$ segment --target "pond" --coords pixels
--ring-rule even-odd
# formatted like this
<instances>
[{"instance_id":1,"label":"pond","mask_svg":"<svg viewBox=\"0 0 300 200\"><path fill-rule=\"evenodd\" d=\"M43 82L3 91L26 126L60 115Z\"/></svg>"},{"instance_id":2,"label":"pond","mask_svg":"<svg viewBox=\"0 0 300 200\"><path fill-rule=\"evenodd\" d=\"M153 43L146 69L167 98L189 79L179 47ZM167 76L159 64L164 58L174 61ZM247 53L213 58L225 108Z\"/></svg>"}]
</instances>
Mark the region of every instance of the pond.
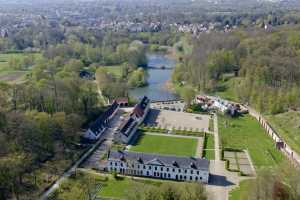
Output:
<instances>
[{"instance_id":1,"label":"pond","mask_svg":"<svg viewBox=\"0 0 300 200\"><path fill-rule=\"evenodd\" d=\"M169 89L166 87L167 83L171 78L172 72L172 68L174 68L176 64L176 61L167 57L166 55L162 54L147 54L149 70L148 68L147 72L148 70L148 85L144 87L131 89L129 92L130 96L136 99L140 99L144 96L146 96L152 100L150 101L162 101L179 99L179 96L177 95ZM165 67L167 69L161 69L161 67Z\"/></svg>"}]
</instances>

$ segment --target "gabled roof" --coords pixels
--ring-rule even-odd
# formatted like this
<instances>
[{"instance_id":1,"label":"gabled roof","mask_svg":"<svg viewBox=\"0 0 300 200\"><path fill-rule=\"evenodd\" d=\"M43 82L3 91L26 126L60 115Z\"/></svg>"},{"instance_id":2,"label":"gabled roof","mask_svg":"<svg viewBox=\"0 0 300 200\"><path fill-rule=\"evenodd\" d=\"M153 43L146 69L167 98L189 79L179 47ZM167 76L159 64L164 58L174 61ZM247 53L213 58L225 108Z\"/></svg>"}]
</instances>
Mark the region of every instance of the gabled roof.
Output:
<instances>
[{"instance_id":1,"label":"gabled roof","mask_svg":"<svg viewBox=\"0 0 300 200\"><path fill-rule=\"evenodd\" d=\"M96 121L90 126L90 130L96 135L98 135L105 126L106 126L105 121L115 112L119 105L118 105L116 101L114 101L112 105L96 119Z\"/></svg>"},{"instance_id":2,"label":"gabled roof","mask_svg":"<svg viewBox=\"0 0 300 200\"><path fill-rule=\"evenodd\" d=\"M157 158L154 158L154 159L147 162L146 163L146 164L153 165L164 166L165 164Z\"/></svg>"},{"instance_id":3,"label":"gabled roof","mask_svg":"<svg viewBox=\"0 0 300 200\"><path fill-rule=\"evenodd\" d=\"M122 157L126 162L137 162L142 163L140 162L150 165L156 165L170 167L183 168L188 169L192 169L209 171L210 160L198 158L190 157L182 157L167 155L151 154L134 152L124 151L111 151L109 154L108 159L111 160L115 160L120 161Z\"/></svg>"}]
</instances>

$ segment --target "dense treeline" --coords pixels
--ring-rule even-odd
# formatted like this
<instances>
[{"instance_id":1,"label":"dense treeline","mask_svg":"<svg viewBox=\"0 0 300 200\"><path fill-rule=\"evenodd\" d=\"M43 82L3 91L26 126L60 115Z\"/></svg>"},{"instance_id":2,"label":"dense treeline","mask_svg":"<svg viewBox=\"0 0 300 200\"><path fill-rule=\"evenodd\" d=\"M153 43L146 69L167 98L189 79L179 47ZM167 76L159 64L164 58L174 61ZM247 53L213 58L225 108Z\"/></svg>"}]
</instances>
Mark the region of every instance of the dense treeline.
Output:
<instances>
[{"instance_id":1,"label":"dense treeline","mask_svg":"<svg viewBox=\"0 0 300 200\"><path fill-rule=\"evenodd\" d=\"M299 181L299 169L294 167L290 166L290 164L286 164L283 166L281 166L277 169L271 171L268 169L260 170L256 179L254 180L248 181L248 190L240 192L240 199L251 200L296 200L300 198Z\"/></svg>"},{"instance_id":2,"label":"dense treeline","mask_svg":"<svg viewBox=\"0 0 300 200\"><path fill-rule=\"evenodd\" d=\"M142 67L147 66L146 50L144 45L140 42L131 40L126 37L113 35L109 33L101 38L90 32L82 32L78 31L65 37L63 42L56 44L59 40L50 43L40 54L29 54L21 59L17 57L9 60L8 67L12 70L26 70L27 74L23 83L15 84L0 83L0 139L1 143L0 152L0 199L14 198L19 199L36 199L39 192L51 183L72 162L87 148L79 144L83 129L98 116L104 108L99 92L99 88L104 95L111 99L121 96L127 95L127 80L129 79L129 85L133 87L145 84L146 71ZM119 64L124 66L122 77L118 77L106 71L101 73L103 65L112 65ZM91 77L79 77L82 70L92 74L96 72L96 81ZM30 47L30 43L25 45Z\"/></svg>"},{"instance_id":3,"label":"dense treeline","mask_svg":"<svg viewBox=\"0 0 300 200\"><path fill-rule=\"evenodd\" d=\"M183 61L177 66L173 75L173 80L175 83L188 84L194 86L198 90L208 92L216 92L231 89L240 101L253 105L262 112L269 112L274 114L289 109L297 109L300 105L300 93L299 89L300 83L300 47L299 43L300 39L300 32L299 28L283 28L270 31L253 30L245 31L237 31L229 33L220 33L204 34L199 39L191 38L185 41L190 45L181 45L181 48L177 48L183 56L179 59ZM192 48L192 53L186 53L188 48ZM232 88L228 88L226 83L230 82Z\"/></svg>"}]
</instances>

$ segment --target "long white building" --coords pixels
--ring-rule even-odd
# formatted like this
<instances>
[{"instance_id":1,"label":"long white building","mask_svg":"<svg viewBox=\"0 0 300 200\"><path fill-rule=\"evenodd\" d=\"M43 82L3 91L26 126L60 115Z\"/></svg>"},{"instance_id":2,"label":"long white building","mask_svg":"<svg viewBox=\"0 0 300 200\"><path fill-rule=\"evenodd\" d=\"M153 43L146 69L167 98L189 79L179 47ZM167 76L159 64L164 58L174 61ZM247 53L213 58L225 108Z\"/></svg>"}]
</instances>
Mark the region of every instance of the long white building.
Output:
<instances>
[{"instance_id":1,"label":"long white building","mask_svg":"<svg viewBox=\"0 0 300 200\"><path fill-rule=\"evenodd\" d=\"M143 122L149 111L150 107L150 101L146 96L141 99L141 100L134 108L132 112L125 121L123 122L119 128L119 129L115 135L115 141L117 141L121 143L125 143L125 144L129 143L134 136L137 131L138 126Z\"/></svg>"},{"instance_id":2,"label":"long white building","mask_svg":"<svg viewBox=\"0 0 300 200\"><path fill-rule=\"evenodd\" d=\"M114 171L120 174L136 176L150 177L154 178L184 181L208 183L209 179L209 167L210 161L206 159L202 159L190 157L182 157L151 154L123 151L114 151L110 152L109 151L107 168L110 173Z\"/></svg>"}]
</instances>

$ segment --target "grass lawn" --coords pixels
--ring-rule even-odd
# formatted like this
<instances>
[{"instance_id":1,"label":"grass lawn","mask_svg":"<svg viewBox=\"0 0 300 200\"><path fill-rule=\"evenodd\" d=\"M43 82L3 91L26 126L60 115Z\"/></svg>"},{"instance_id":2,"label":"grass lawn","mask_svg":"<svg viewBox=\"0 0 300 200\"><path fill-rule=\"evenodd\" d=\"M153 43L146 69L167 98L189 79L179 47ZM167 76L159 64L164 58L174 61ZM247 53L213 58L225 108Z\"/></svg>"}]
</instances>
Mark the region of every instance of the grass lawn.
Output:
<instances>
[{"instance_id":1,"label":"grass lawn","mask_svg":"<svg viewBox=\"0 0 300 200\"><path fill-rule=\"evenodd\" d=\"M249 189L251 184L251 180L245 180L240 182L239 187L236 188L232 190L229 194L229 200L240 200L247 195L246 193Z\"/></svg>"},{"instance_id":2,"label":"grass lawn","mask_svg":"<svg viewBox=\"0 0 300 200\"><path fill-rule=\"evenodd\" d=\"M252 160L256 168L266 166L268 167L273 166L283 161L284 157L275 147L275 145L269 136L265 132L264 130L255 119L248 115L242 116L244 117L234 118L226 117L220 114L218 117L220 140L224 147L242 149L248 149Z\"/></svg>"},{"instance_id":3,"label":"grass lawn","mask_svg":"<svg viewBox=\"0 0 300 200\"><path fill-rule=\"evenodd\" d=\"M195 156L197 145L197 139L185 138L176 137L162 136L158 136L143 134L141 134L139 138L136 142L130 149L130 151L149 153L164 154L168 155L183 156Z\"/></svg>"},{"instance_id":4,"label":"grass lawn","mask_svg":"<svg viewBox=\"0 0 300 200\"><path fill-rule=\"evenodd\" d=\"M267 120L269 121L271 125L280 135L296 152L300 153L300 112L292 111L288 112L275 115L270 115L266 116Z\"/></svg>"},{"instance_id":5,"label":"grass lawn","mask_svg":"<svg viewBox=\"0 0 300 200\"><path fill-rule=\"evenodd\" d=\"M116 65L114 66L106 66L100 67L106 70L112 74L118 77L121 77L122 75L122 70L121 66Z\"/></svg>"},{"instance_id":6,"label":"grass lawn","mask_svg":"<svg viewBox=\"0 0 300 200\"><path fill-rule=\"evenodd\" d=\"M116 179L110 176L108 180L108 181L103 182L103 185L101 189L98 193L98 196L109 198L123 199L130 190L133 187L140 184L142 185L146 184L147 185L159 186L162 182L161 181L143 180L135 180L131 178L123 177L119 177Z\"/></svg>"},{"instance_id":7,"label":"grass lawn","mask_svg":"<svg viewBox=\"0 0 300 200\"><path fill-rule=\"evenodd\" d=\"M206 134L206 136L203 149L204 149L203 153L203 157L204 157L210 160L214 160L215 156L214 145L214 136L211 134Z\"/></svg>"}]
</instances>

